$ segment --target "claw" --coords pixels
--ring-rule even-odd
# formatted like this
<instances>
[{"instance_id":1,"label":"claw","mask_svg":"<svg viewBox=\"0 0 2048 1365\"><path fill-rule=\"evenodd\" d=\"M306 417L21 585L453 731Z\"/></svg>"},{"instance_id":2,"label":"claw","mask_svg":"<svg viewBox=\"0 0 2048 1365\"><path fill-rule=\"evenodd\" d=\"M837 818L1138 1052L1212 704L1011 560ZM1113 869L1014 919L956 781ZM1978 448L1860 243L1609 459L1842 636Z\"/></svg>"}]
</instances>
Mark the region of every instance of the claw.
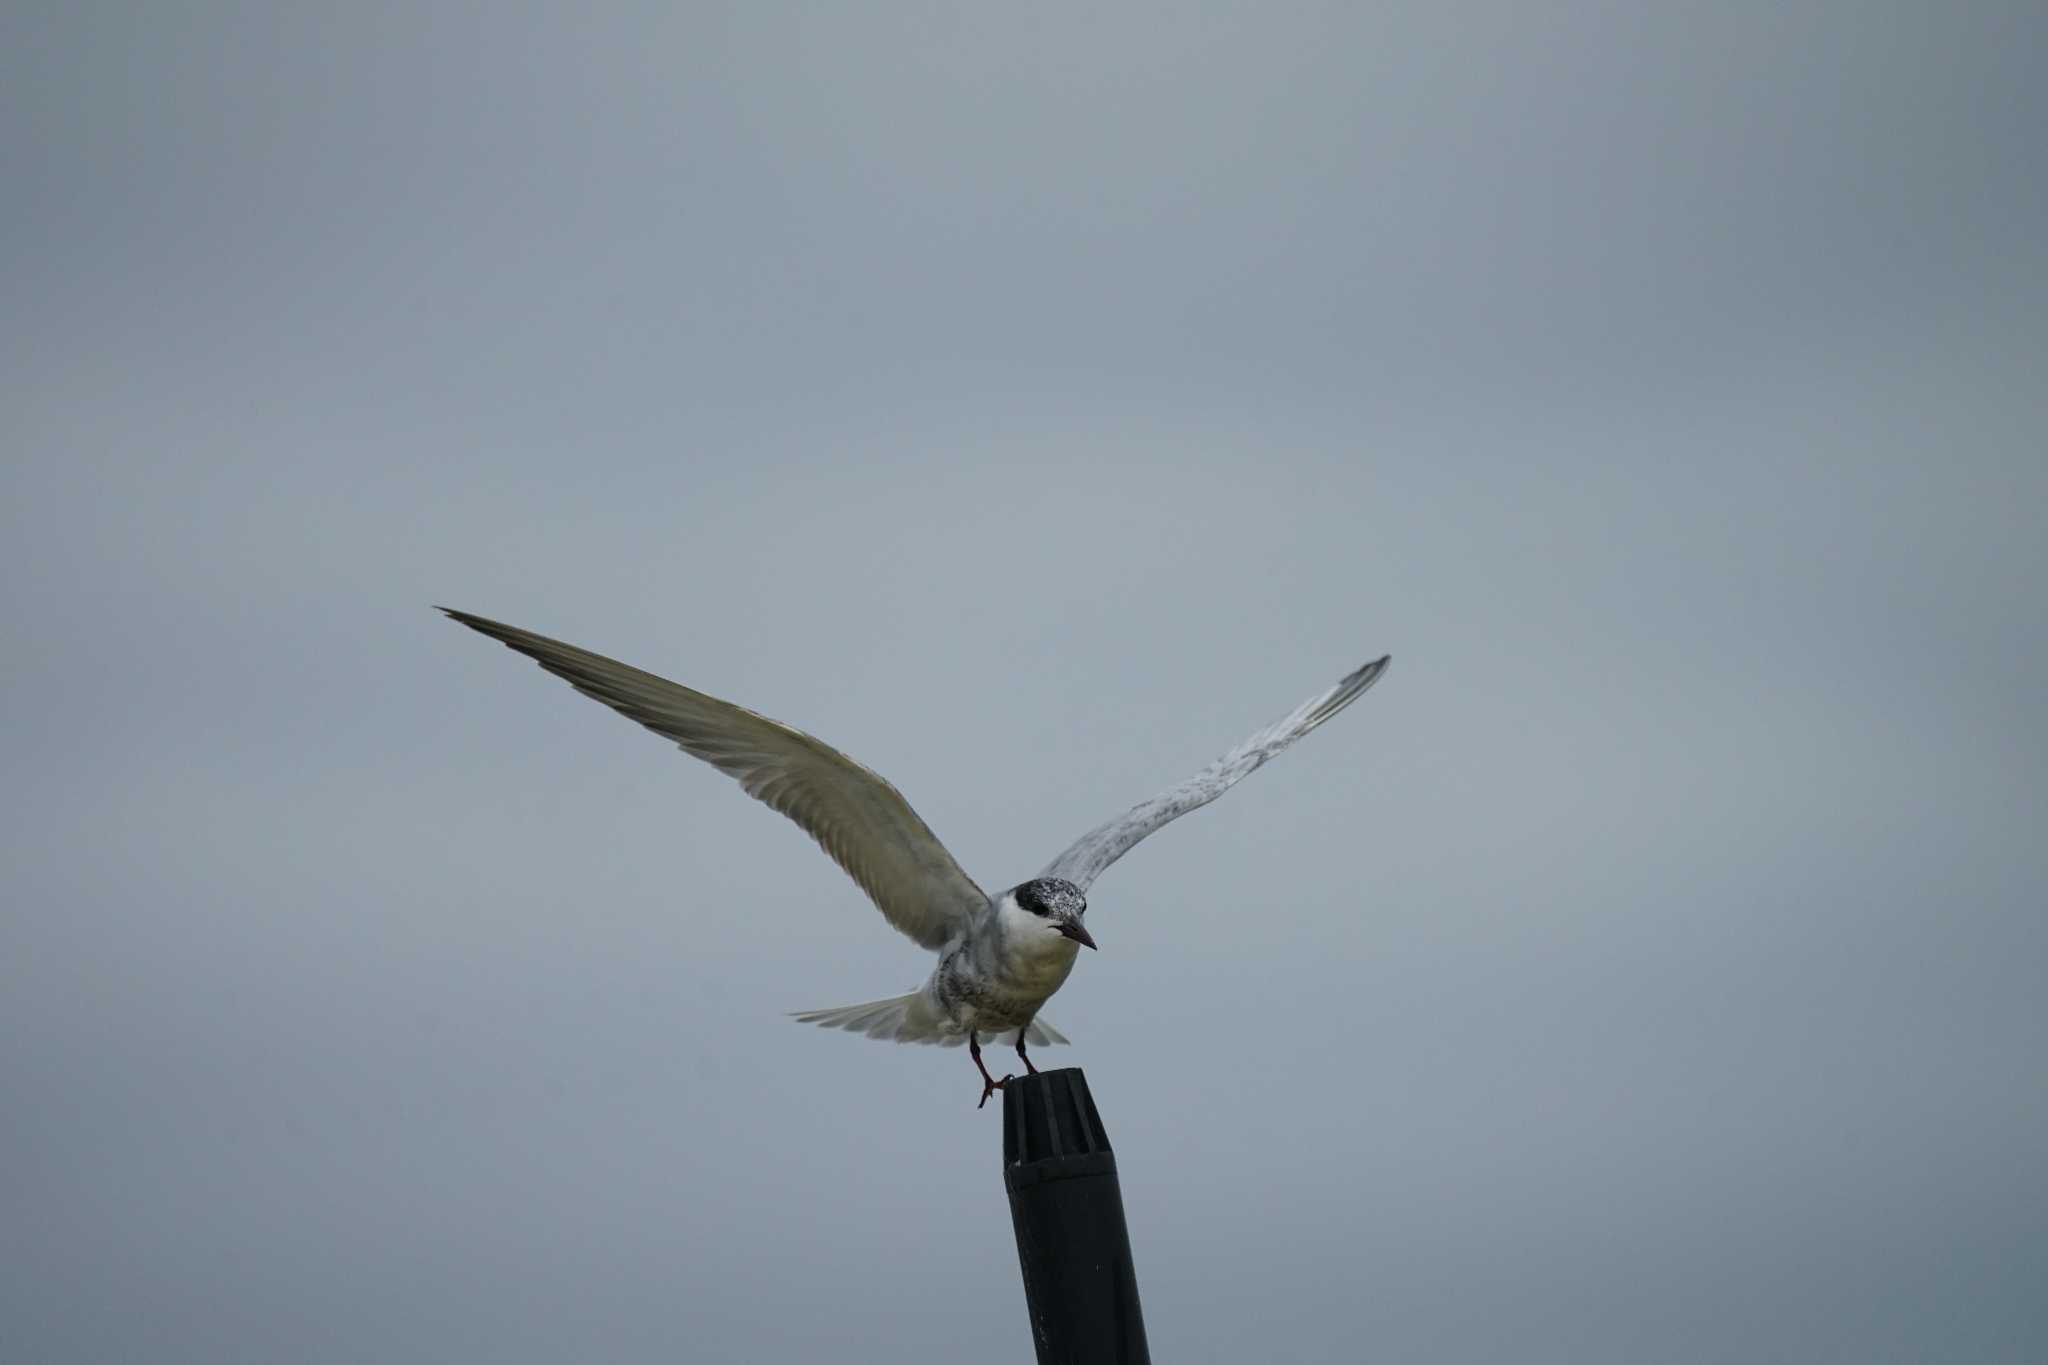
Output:
<instances>
[{"instance_id":1,"label":"claw","mask_svg":"<svg viewBox=\"0 0 2048 1365\"><path fill-rule=\"evenodd\" d=\"M976 1109L982 1109L994 1091L1006 1085L1014 1077L1008 1073L1001 1081L995 1080L984 1064L976 1033L970 1029L968 1039L970 1055L984 1079L984 1090Z\"/></svg>"}]
</instances>

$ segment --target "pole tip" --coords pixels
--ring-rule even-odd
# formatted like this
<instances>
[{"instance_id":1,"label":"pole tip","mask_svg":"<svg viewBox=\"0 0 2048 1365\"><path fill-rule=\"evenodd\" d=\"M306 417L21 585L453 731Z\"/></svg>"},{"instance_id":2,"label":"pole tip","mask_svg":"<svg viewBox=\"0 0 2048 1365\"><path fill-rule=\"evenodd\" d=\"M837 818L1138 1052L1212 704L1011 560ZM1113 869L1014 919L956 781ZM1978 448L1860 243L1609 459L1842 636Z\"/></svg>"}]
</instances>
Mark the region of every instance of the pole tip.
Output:
<instances>
[{"instance_id":1,"label":"pole tip","mask_svg":"<svg viewBox=\"0 0 2048 1365\"><path fill-rule=\"evenodd\" d=\"M1010 1079L1004 1087L1004 1165L1006 1169L1049 1161L1064 1162L1093 1158L1089 1165L1113 1162L1112 1148L1082 1069L1063 1068Z\"/></svg>"}]
</instances>

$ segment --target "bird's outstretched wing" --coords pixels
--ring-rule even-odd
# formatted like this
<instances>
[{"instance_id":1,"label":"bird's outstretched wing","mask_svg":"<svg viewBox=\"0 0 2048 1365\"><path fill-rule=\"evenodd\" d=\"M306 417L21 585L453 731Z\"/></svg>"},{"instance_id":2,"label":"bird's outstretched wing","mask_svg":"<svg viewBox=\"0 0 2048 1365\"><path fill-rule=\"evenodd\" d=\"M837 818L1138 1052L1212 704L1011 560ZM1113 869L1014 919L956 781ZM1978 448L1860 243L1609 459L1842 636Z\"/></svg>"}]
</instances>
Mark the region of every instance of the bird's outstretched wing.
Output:
<instances>
[{"instance_id":1,"label":"bird's outstretched wing","mask_svg":"<svg viewBox=\"0 0 2048 1365\"><path fill-rule=\"evenodd\" d=\"M939 948L987 905L987 898L902 796L881 776L813 737L761 715L595 653L460 611L441 608L447 615L529 657L582 692L678 744L685 751L737 779L748 793L796 821L859 884L895 927L928 949Z\"/></svg>"},{"instance_id":2,"label":"bird's outstretched wing","mask_svg":"<svg viewBox=\"0 0 2048 1365\"><path fill-rule=\"evenodd\" d=\"M1091 830L1047 865L1040 875L1072 882L1086 890L1093 880L1140 841L1173 820L1218 798L1223 792L1354 701L1384 673L1392 656L1385 656L1358 668L1327 690L1309 699L1275 724L1255 734L1192 777Z\"/></svg>"}]
</instances>

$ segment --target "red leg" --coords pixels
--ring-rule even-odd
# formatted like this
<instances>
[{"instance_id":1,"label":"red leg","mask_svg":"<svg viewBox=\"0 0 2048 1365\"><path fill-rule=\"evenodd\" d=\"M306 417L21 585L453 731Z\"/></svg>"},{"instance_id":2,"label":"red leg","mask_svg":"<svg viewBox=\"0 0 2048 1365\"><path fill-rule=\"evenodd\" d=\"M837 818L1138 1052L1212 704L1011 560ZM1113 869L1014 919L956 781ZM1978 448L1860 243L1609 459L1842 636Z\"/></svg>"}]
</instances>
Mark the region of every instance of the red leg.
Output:
<instances>
[{"instance_id":1,"label":"red leg","mask_svg":"<svg viewBox=\"0 0 2048 1365\"><path fill-rule=\"evenodd\" d=\"M1015 1048L1020 1059L1027 1068L1027 1073L1033 1075L1039 1074L1037 1068L1030 1061L1026 1052L1026 1046L1025 1035L1028 1025L1024 1028L1019 1028Z\"/></svg>"},{"instance_id":2,"label":"red leg","mask_svg":"<svg viewBox=\"0 0 2048 1365\"><path fill-rule=\"evenodd\" d=\"M984 1078L984 1089L977 1109L983 1107L995 1090L1001 1088L1011 1077L1007 1075L1000 1081L995 1080L983 1063L976 1033L970 1029L969 1044L970 1055Z\"/></svg>"}]
</instances>

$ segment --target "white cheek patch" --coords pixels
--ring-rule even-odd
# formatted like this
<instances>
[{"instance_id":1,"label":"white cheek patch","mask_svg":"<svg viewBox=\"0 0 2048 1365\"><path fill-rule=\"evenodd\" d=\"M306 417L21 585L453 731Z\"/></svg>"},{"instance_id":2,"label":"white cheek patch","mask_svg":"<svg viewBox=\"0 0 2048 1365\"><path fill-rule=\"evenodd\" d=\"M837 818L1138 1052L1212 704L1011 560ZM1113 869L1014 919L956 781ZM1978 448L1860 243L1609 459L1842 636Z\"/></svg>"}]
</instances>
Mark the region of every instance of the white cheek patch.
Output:
<instances>
[{"instance_id":1,"label":"white cheek patch","mask_svg":"<svg viewBox=\"0 0 2048 1365\"><path fill-rule=\"evenodd\" d=\"M1047 934L1055 937L1059 936L1055 921L1047 916L1040 916L1024 909L1015 902L1014 898L1006 897L999 903L998 914L1004 930L1011 937L1027 941L1035 934Z\"/></svg>"}]
</instances>

